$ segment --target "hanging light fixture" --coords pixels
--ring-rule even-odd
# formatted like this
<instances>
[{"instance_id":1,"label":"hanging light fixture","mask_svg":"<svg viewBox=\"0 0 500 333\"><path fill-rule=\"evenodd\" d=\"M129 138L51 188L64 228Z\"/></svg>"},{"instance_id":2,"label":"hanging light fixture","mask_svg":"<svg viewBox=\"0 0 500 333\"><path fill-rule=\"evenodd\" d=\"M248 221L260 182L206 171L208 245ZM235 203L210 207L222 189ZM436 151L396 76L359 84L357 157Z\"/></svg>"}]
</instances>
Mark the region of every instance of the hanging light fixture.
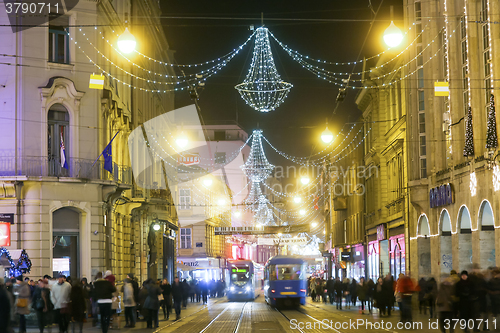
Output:
<instances>
[{"instance_id":1,"label":"hanging light fixture","mask_svg":"<svg viewBox=\"0 0 500 333\"><path fill-rule=\"evenodd\" d=\"M256 32L255 43L252 60L248 74L243 82L235 86L243 100L250 106L256 110L262 112L267 112L275 110L285 99L293 85L283 81L277 71L271 50L267 28L259 27Z\"/></svg>"},{"instance_id":2,"label":"hanging light fixture","mask_svg":"<svg viewBox=\"0 0 500 333\"><path fill-rule=\"evenodd\" d=\"M128 28L125 28L125 31L119 36L118 41L117 43L119 48L122 52L127 54L132 52L135 50L136 44L136 40L134 36L129 32Z\"/></svg>"},{"instance_id":3,"label":"hanging light fixture","mask_svg":"<svg viewBox=\"0 0 500 333\"><path fill-rule=\"evenodd\" d=\"M394 24L393 19L393 6L390 6L390 13L391 23L387 29L385 30L383 38L385 43L390 47L395 47L399 45L402 41L403 39L403 35L400 29Z\"/></svg>"}]
</instances>

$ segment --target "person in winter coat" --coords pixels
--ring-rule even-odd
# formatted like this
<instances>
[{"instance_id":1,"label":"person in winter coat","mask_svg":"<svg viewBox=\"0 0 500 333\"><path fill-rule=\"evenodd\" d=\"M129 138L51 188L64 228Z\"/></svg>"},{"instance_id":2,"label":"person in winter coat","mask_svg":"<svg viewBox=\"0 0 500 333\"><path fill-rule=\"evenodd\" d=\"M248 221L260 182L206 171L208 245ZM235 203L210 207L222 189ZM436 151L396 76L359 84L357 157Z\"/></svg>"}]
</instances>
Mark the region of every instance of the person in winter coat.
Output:
<instances>
[{"instance_id":1,"label":"person in winter coat","mask_svg":"<svg viewBox=\"0 0 500 333\"><path fill-rule=\"evenodd\" d=\"M438 291L437 283L435 279L432 277L427 281L426 288L426 292L425 297L428 303L430 314L430 318L435 318L437 315L435 307L436 299Z\"/></svg>"},{"instance_id":2,"label":"person in winter coat","mask_svg":"<svg viewBox=\"0 0 500 333\"><path fill-rule=\"evenodd\" d=\"M446 332L445 320L447 320L451 323L454 317L453 314L454 304L453 306L454 301L453 299L455 292L455 285L453 279L446 275L441 283L437 292L436 303L438 313L439 321L439 326L442 333ZM449 329L450 333L454 332L453 325L449 325Z\"/></svg>"},{"instance_id":3,"label":"person in winter coat","mask_svg":"<svg viewBox=\"0 0 500 333\"><path fill-rule=\"evenodd\" d=\"M59 325L59 332L63 333L67 332L69 321L68 304L70 300L71 285L66 281L66 277L61 274L58 277L58 281L52 287L51 296L51 300L54 306L54 311L55 317Z\"/></svg>"},{"instance_id":4,"label":"person in winter coat","mask_svg":"<svg viewBox=\"0 0 500 333\"><path fill-rule=\"evenodd\" d=\"M26 333L26 319L25 315L28 315L30 312L29 303L29 299L31 295L31 290L27 282L24 282L22 276L18 276L16 279L16 285L15 289L17 293L16 308L16 313L19 314L19 333Z\"/></svg>"},{"instance_id":5,"label":"person in winter coat","mask_svg":"<svg viewBox=\"0 0 500 333\"><path fill-rule=\"evenodd\" d=\"M346 301L346 306L349 310L350 309L351 303L351 292L350 283L350 279L346 278L345 278L343 282L344 288L344 293Z\"/></svg>"},{"instance_id":6,"label":"person in winter coat","mask_svg":"<svg viewBox=\"0 0 500 333\"><path fill-rule=\"evenodd\" d=\"M309 286L310 288L310 290L312 301L316 301L316 289L317 285L316 283L316 279L312 278L314 279L311 279L311 282Z\"/></svg>"},{"instance_id":7,"label":"person in winter coat","mask_svg":"<svg viewBox=\"0 0 500 333\"><path fill-rule=\"evenodd\" d=\"M369 279L366 284L367 284L367 295L366 299L369 312L372 313L373 301L373 297L375 284L373 280L371 279Z\"/></svg>"},{"instance_id":8,"label":"person in winter coat","mask_svg":"<svg viewBox=\"0 0 500 333\"><path fill-rule=\"evenodd\" d=\"M36 311L37 321L40 333L43 333L45 325L49 325L50 312L53 306L50 300L50 289L46 287L44 280L39 280L38 285L35 289L32 296L32 308Z\"/></svg>"},{"instance_id":9,"label":"person in winter coat","mask_svg":"<svg viewBox=\"0 0 500 333\"><path fill-rule=\"evenodd\" d=\"M202 297L203 304L207 304L208 300L208 291L209 293L208 285L207 281L203 280L199 283L200 290ZM174 308L175 306L175 298L174 300Z\"/></svg>"},{"instance_id":10,"label":"person in winter coat","mask_svg":"<svg viewBox=\"0 0 500 333\"><path fill-rule=\"evenodd\" d=\"M468 272L464 270L461 273L461 280L457 282L455 287L456 295L459 300L459 317L466 322L470 319L476 319L472 317L472 311L471 306L472 302L475 292L474 286L471 280L468 279Z\"/></svg>"},{"instance_id":11,"label":"person in winter coat","mask_svg":"<svg viewBox=\"0 0 500 333\"><path fill-rule=\"evenodd\" d=\"M85 319L86 301L84 296L83 287L78 280L75 280L71 289L70 294L70 300L71 304L70 309L70 313L73 320L72 325L72 332L75 333L75 326L78 325L80 333L82 333L83 327L83 323Z\"/></svg>"},{"instance_id":12,"label":"person in winter coat","mask_svg":"<svg viewBox=\"0 0 500 333\"><path fill-rule=\"evenodd\" d=\"M101 327L102 333L107 333L110 325L110 320L112 312L112 302L113 294L117 290L109 280L103 279L102 272L98 272L96 277L96 281L94 282L93 297L96 301L98 305L101 317Z\"/></svg>"},{"instance_id":13,"label":"person in winter coat","mask_svg":"<svg viewBox=\"0 0 500 333\"><path fill-rule=\"evenodd\" d=\"M336 307L338 309L342 310L342 301L344 290L344 286L339 277L336 278L334 289L335 288Z\"/></svg>"},{"instance_id":14,"label":"person in winter coat","mask_svg":"<svg viewBox=\"0 0 500 333\"><path fill-rule=\"evenodd\" d=\"M3 309L0 312L0 332L11 332L10 321L11 305L10 298L2 277L0 277L0 309Z\"/></svg>"},{"instance_id":15,"label":"person in winter coat","mask_svg":"<svg viewBox=\"0 0 500 333\"><path fill-rule=\"evenodd\" d=\"M169 284L167 279L163 279L162 285L160 286L161 290L162 288L163 300L161 305L163 310L164 315L164 319L168 320L171 313L172 307L172 306L171 285Z\"/></svg>"},{"instance_id":16,"label":"person in winter coat","mask_svg":"<svg viewBox=\"0 0 500 333\"><path fill-rule=\"evenodd\" d=\"M123 302L125 310L125 319L126 323L125 328L134 328L136 321L136 317L135 313L136 305L134 294L134 290L132 282L130 278L126 278L124 281L124 284L122 288L123 298Z\"/></svg>"},{"instance_id":17,"label":"person in winter coat","mask_svg":"<svg viewBox=\"0 0 500 333\"><path fill-rule=\"evenodd\" d=\"M183 288L183 300L182 304L183 308L186 308L187 306L187 301L189 297L190 289L190 287L185 278L182 282ZM217 292L217 285L214 281L213 287L214 289L210 292L214 294L213 295L214 298Z\"/></svg>"},{"instance_id":18,"label":"person in winter coat","mask_svg":"<svg viewBox=\"0 0 500 333\"><path fill-rule=\"evenodd\" d=\"M377 281L377 283L374 287L373 295L374 297L375 306L379 308L379 314L382 318L386 313L387 302L386 295L384 288L384 281L380 276Z\"/></svg>"},{"instance_id":19,"label":"person in winter coat","mask_svg":"<svg viewBox=\"0 0 500 333\"><path fill-rule=\"evenodd\" d=\"M83 295L85 299L86 307L86 317L87 319L92 312L92 309L90 300L92 287L88 282L87 277L86 279L85 277L81 279L81 282L83 291Z\"/></svg>"},{"instance_id":20,"label":"person in winter coat","mask_svg":"<svg viewBox=\"0 0 500 333\"><path fill-rule=\"evenodd\" d=\"M153 322L154 324L154 328L158 328L159 326L158 312L160 307L158 296L163 293L161 289L152 279L147 279L145 287L148 293L147 297L144 304L144 308L148 310L147 321L147 328L153 328Z\"/></svg>"},{"instance_id":21,"label":"person in winter coat","mask_svg":"<svg viewBox=\"0 0 500 333\"><path fill-rule=\"evenodd\" d=\"M421 277L418 283L419 292L418 290L419 311L420 314L422 314L422 309L424 314L426 314L427 304L425 303L428 303L425 297L427 285L427 283L424 277Z\"/></svg>"},{"instance_id":22,"label":"person in winter coat","mask_svg":"<svg viewBox=\"0 0 500 333\"><path fill-rule=\"evenodd\" d=\"M328 296L330 304L333 304L334 300L335 290L335 283L332 277L328 280L328 281L326 285L327 293L328 291Z\"/></svg>"},{"instance_id":23,"label":"person in winter coat","mask_svg":"<svg viewBox=\"0 0 500 333\"><path fill-rule=\"evenodd\" d=\"M144 305L146 300L148 296L148 291L146 287L147 285L146 281L144 281L138 295L139 304L140 308L140 313L144 319L146 319L148 315L148 311L145 307Z\"/></svg>"},{"instance_id":24,"label":"person in winter coat","mask_svg":"<svg viewBox=\"0 0 500 333\"><path fill-rule=\"evenodd\" d=\"M174 282L171 289L173 298L175 311L176 315L176 319L174 320L178 320L180 319L181 307L184 291L183 290L183 284L180 282L178 277L175 277ZM208 292L208 288L206 287L205 286L206 290L203 290L203 293L204 303L206 299L206 295Z\"/></svg>"},{"instance_id":25,"label":"person in winter coat","mask_svg":"<svg viewBox=\"0 0 500 333\"><path fill-rule=\"evenodd\" d=\"M321 301L320 297L322 298L324 293L324 289L322 285L323 282L322 281L319 277L316 281L316 297L318 301Z\"/></svg>"},{"instance_id":26,"label":"person in winter coat","mask_svg":"<svg viewBox=\"0 0 500 333\"><path fill-rule=\"evenodd\" d=\"M395 299L394 293L394 282L391 275L388 274L384 280L383 281L382 289L383 291L383 304L384 304L387 311L387 315L390 316Z\"/></svg>"},{"instance_id":27,"label":"person in winter coat","mask_svg":"<svg viewBox=\"0 0 500 333\"><path fill-rule=\"evenodd\" d=\"M361 277L357 289L357 295L360 301L360 313L364 314L365 305L367 294L367 292L368 286L363 277Z\"/></svg>"},{"instance_id":28,"label":"person in winter coat","mask_svg":"<svg viewBox=\"0 0 500 333\"><path fill-rule=\"evenodd\" d=\"M357 298L357 294L358 284L356 280L356 279L353 278L351 283L349 287L349 289L351 297L351 303L354 307L356 304Z\"/></svg>"}]
</instances>

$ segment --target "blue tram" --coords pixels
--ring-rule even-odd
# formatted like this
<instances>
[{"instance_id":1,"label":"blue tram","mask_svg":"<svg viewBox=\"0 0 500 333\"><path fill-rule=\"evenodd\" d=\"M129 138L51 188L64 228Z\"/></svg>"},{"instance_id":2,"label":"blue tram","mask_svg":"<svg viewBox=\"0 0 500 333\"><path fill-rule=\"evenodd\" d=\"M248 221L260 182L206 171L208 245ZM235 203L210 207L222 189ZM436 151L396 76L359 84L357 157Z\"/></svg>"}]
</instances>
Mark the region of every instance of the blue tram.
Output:
<instances>
[{"instance_id":1,"label":"blue tram","mask_svg":"<svg viewBox=\"0 0 500 333\"><path fill-rule=\"evenodd\" d=\"M263 271L263 266L250 260L231 260L227 261L228 275L226 281L228 281L227 297L229 301L240 300L253 300L260 295L261 287L262 289Z\"/></svg>"},{"instance_id":2,"label":"blue tram","mask_svg":"<svg viewBox=\"0 0 500 333\"><path fill-rule=\"evenodd\" d=\"M280 255L272 258L266 263L264 273L264 293L266 302L273 306L297 306L300 304L305 305L306 300L307 286L306 274L307 266L306 261L297 256L286 256Z\"/></svg>"}]
</instances>

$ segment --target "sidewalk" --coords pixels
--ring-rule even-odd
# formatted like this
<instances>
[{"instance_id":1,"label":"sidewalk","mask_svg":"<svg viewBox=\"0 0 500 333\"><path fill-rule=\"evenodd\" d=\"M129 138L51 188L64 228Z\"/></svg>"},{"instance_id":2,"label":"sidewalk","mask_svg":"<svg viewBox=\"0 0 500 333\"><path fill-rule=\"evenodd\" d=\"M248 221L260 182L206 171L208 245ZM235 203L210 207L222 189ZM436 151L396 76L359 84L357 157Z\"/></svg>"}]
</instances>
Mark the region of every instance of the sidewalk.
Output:
<instances>
[{"instance_id":1,"label":"sidewalk","mask_svg":"<svg viewBox=\"0 0 500 333\"><path fill-rule=\"evenodd\" d=\"M181 318L185 318L194 314L214 304L227 301L225 296L221 298L209 298L207 306L200 303L192 303L188 302L186 309L181 309ZM120 329L114 328L109 330L109 332L117 331L124 332L142 332L146 330L147 322L142 319L136 322L135 328L124 328L125 322L124 311L119 315L120 321ZM161 329L174 323L175 315L174 309L172 309L172 313L168 321L163 319L164 317L162 309L160 307L159 314L159 329ZM92 327L92 319L89 319L87 323L84 323L83 332L96 333L101 331L100 326ZM35 333L39 332L39 328L31 326L27 328L27 333ZM57 324L52 325L52 333L59 333L59 328ZM72 332L72 324L71 322L68 328L68 332ZM14 332L18 332L18 327L14 325ZM79 333L78 327L75 327L75 332ZM47 328L43 331L48 333L50 332ZM147 331L153 332L152 328Z\"/></svg>"}]
</instances>

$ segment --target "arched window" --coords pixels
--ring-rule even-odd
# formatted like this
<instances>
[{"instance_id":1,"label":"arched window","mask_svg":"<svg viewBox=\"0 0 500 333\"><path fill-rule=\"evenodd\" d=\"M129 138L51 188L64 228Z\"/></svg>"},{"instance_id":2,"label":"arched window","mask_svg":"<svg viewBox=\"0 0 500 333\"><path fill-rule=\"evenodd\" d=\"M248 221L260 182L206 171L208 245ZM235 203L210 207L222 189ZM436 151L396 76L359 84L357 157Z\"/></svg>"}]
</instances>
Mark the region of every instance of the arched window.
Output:
<instances>
[{"instance_id":1,"label":"arched window","mask_svg":"<svg viewBox=\"0 0 500 333\"><path fill-rule=\"evenodd\" d=\"M70 158L69 153L69 114L64 106L60 104L53 104L49 110L47 122L48 126L47 131L48 129L47 152L49 169L48 172L50 176L65 176L69 175Z\"/></svg>"},{"instance_id":2,"label":"arched window","mask_svg":"<svg viewBox=\"0 0 500 333\"><path fill-rule=\"evenodd\" d=\"M430 230L428 220L426 215L421 215L420 219L419 220L417 232L417 235L422 236L429 236L430 234Z\"/></svg>"}]
</instances>

